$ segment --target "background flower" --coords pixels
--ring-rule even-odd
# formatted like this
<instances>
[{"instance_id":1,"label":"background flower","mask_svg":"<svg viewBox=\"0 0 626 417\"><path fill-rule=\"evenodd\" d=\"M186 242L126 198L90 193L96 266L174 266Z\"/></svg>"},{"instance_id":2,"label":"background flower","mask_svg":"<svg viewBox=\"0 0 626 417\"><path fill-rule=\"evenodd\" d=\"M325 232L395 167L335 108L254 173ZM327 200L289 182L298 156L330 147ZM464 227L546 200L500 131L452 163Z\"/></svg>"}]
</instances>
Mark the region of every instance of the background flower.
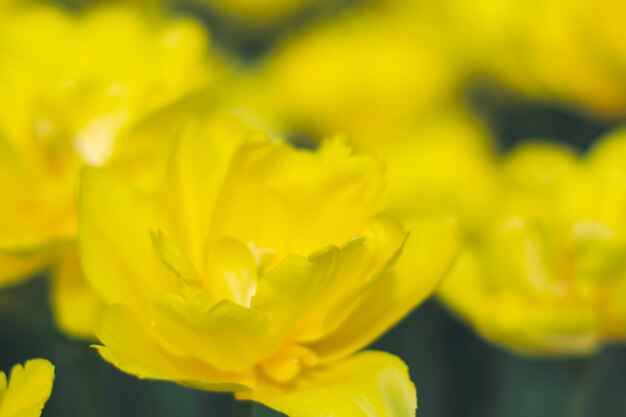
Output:
<instances>
[{"instance_id":1,"label":"background flower","mask_svg":"<svg viewBox=\"0 0 626 417\"><path fill-rule=\"evenodd\" d=\"M208 55L204 30L190 19L145 15L139 10L118 6L104 7L81 13L69 13L50 6L17 6L9 11L0 29L0 120L0 185L5 197L0 204L0 286L15 283L50 265L55 265L54 302L59 326L70 334L84 336L93 334L99 311L99 302L84 283L73 242L76 233L75 192L78 173L83 166L101 166L109 163L129 165L129 175L146 177L146 162L154 159L159 144L127 143L118 138L146 115L210 86L221 71Z\"/></svg>"},{"instance_id":2,"label":"background flower","mask_svg":"<svg viewBox=\"0 0 626 417\"><path fill-rule=\"evenodd\" d=\"M623 263L626 247L624 231L624 170L620 162L626 145L624 133L619 133L613 137L605 138L583 161L566 148L540 144L525 144L509 155L500 168L500 189L498 201L490 215L491 221L474 244L467 246L465 252L441 290L442 298L472 323L483 336L517 350L549 355L580 354L589 353L605 341L626 339L626 316L622 301L626 293L626 282Z\"/></svg>"},{"instance_id":3,"label":"background flower","mask_svg":"<svg viewBox=\"0 0 626 417\"><path fill-rule=\"evenodd\" d=\"M626 11L622 3L608 0L598 2L586 0L576 1L563 0L531 1L506 0L496 3L486 0L464 0L460 1L435 1L413 2L391 1L394 7L421 19L438 23L457 56L463 56L475 75L485 81L498 83L523 94L602 117L623 119L626 94L624 79L625 67L624 54L625 36L620 24Z\"/></svg>"}]
</instances>

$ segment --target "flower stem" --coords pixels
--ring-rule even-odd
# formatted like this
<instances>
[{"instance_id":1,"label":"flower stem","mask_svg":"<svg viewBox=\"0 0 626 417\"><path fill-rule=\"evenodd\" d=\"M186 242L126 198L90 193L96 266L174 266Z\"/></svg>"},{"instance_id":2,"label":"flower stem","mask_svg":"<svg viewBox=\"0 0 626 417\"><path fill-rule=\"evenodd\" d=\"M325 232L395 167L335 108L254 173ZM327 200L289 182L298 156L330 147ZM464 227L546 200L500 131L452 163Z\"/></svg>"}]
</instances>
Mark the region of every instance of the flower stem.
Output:
<instances>
[{"instance_id":1,"label":"flower stem","mask_svg":"<svg viewBox=\"0 0 626 417\"><path fill-rule=\"evenodd\" d=\"M234 416L237 417L253 417L253 403L249 401L235 401L234 410Z\"/></svg>"}]
</instances>

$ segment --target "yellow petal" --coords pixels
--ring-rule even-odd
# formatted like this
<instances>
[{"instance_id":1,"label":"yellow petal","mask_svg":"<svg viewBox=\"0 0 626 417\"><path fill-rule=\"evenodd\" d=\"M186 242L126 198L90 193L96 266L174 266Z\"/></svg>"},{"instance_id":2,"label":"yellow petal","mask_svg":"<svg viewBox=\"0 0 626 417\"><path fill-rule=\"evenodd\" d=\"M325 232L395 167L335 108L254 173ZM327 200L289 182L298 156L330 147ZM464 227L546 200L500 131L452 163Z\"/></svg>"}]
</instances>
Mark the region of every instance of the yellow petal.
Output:
<instances>
[{"instance_id":1,"label":"yellow petal","mask_svg":"<svg viewBox=\"0 0 626 417\"><path fill-rule=\"evenodd\" d=\"M587 164L596 170L604 171L615 176L623 177L626 172L623 162L624 155L626 155L626 129L622 128L613 132L602 139L594 143L594 146L588 156Z\"/></svg>"},{"instance_id":2,"label":"yellow petal","mask_svg":"<svg viewBox=\"0 0 626 417\"><path fill-rule=\"evenodd\" d=\"M331 308L324 312L324 334L340 326L359 305L360 300L375 286L378 280L385 278L388 269L393 267L401 254L408 235L403 226L393 217L386 215L377 215L365 232L361 250L345 254L345 246L340 252L340 258L336 269L334 282L339 284L333 286L333 293L330 297L332 302Z\"/></svg>"},{"instance_id":3,"label":"yellow petal","mask_svg":"<svg viewBox=\"0 0 626 417\"><path fill-rule=\"evenodd\" d=\"M237 240L229 238L220 238L212 247L207 261L208 279L208 287L215 300L231 300L238 304L249 307L251 300L257 289L257 263L249 248Z\"/></svg>"},{"instance_id":4,"label":"yellow petal","mask_svg":"<svg viewBox=\"0 0 626 417\"><path fill-rule=\"evenodd\" d=\"M18 250L28 252L38 250L47 251L53 242L74 238L76 228L75 209L73 201L74 182L61 180L45 170L31 170L27 168L31 162L28 158L33 155L25 155L14 148L3 134L0 126L0 188L4 196L0 205L0 247L4 250Z\"/></svg>"},{"instance_id":5,"label":"yellow petal","mask_svg":"<svg viewBox=\"0 0 626 417\"><path fill-rule=\"evenodd\" d=\"M313 132L344 131L350 138L368 135L373 129L386 133L376 136L380 142L394 141L389 130L424 113L431 114L437 103L450 92L456 73L456 66L448 63L441 48L425 25L403 19L398 19L371 8L367 10L354 9L352 13L336 15L337 19L326 19L319 24L291 36L269 55L252 91L256 107L302 131Z\"/></svg>"},{"instance_id":6,"label":"yellow petal","mask_svg":"<svg viewBox=\"0 0 626 417\"><path fill-rule=\"evenodd\" d=\"M587 354L597 348L600 341L600 317L593 307L576 302L572 303L565 298L557 300L538 291L522 290L511 286L520 284L514 282L507 287L500 283L492 284L485 272L485 266L480 252L473 247L467 247L462 252L453 269L438 291L438 295L447 306L474 326L479 334L486 339L521 353L538 355ZM494 293L494 288L500 289Z\"/></svg>"},{"instance_id":7,"label":"yellow petal","mask_svg":"<svg viewBox=\"0 0 626 417\"><path fill-rule=\"evenodd\" d=\"M375 141L366 151L386 161L387 193L390 205L389 212L401 218L423 216L442 216L453 214L459 217L461 225L473 232L481 227L487 216L487 207L491 204L496 191L495 158L492 154L494 146L490 143L488 135L483 130L473 116L466 115L457 109L434 115L425 116L412 128L401 127L399 133L393 134L395 141ZM353 143L360 148L364 146L362 138L358 137Z\"/></svg>"},{"instance_id":8,"label":"yellow petal","mask_svg":"<svg viewBox=\"0 0 626 417\"><path fill-rule=\"evenodd\" d=\"M540 192L550 193L567 182L576 170L577 159L572 150L564 146L538 142L528 142L516 149L506 160L502 168L502 174L507 182L523 191Z\"/></svg>"},{"instance_id":9,"label":"yellow petal","mask_svg":"<svg viewBox=\"0 0 626 417\"><path fill-rule=\"evenodd\" d=\"M259 283L259 288L252 300L252 307L267 314L271 322L284 332L289 331L292 327L311 306L313 302L319 299L320 291L325 289L328 284L322 280L328 276L326 272L331 268L336 256L337 248L331 246L327 251L329 255L320 259L320 262L314 263L302 256L294 255L287 256L279 265L268 272Z\"/></svg>"},{"instance_id":10,"label":"yellow petal","mask_svg":"<svg viewBox=\"0 0 626 417\"><path fill-rule=\"evenodd\" d=\"M260 280L258 292L253 299L253 306L269 314L273 322L281 326L293 326L291 337L300 342L308 342L318 339L341 324L354 306L381 275L386 267L395 260L404 242L406 234L399 222L388 216L376 216L362 237L352 239L340 248L330 246L313 254L307 259L296 256L290 256Z\"/></svg>"},{"instance_id":11,"label":"yellow petal","mask_svg":"<svg viewBox=\"0 0 626 417\"><path fill-rule=\"evenodd\" d=\"M221 373L204 362L190 357L173 356L169 351L162 348L154 339L153 333L138 320L136 315L128 307L121 305L113 305L104 313L98 337L104 346L95 346L103 358L125 372L143 379L166 380L209 390L224 391L230 391L240 389L251 384L253 380L250 375L243 373Z\"/></svg>"},{"instance_id":12,"label":"yellow petal","mask_svg":"<svg viewBox=\"0 0 626 417\"><path fill-rule=\"evenodd\" d=\"M51 393L54 377L54 366L46 360L42 359L34 359L26 362L23 366L18 364L14 366L9 377L8 386L6 386L6 378L4 374L0 372L0 417L39 417L43 408Z\"/></svg>"},{"instance_id":13,"label":"yellow petal","mask_svg":"<svg viewBox=\"0 0 626 417\"><path fill-rule=\"evenodd\" d=\"M52 279L52 306L56 325L65 333L78 338L95 339L101 316L104 310L104 304L91 287L84 276L77 248L72 246L65 251L55 266Z\"/></svg>"},{"instance_id":14,"label":"yellow petal","mask_svg":"<svg viewBox=\"0 0 626 417\"><path fill-rule=\"evenodd\" d=\"M82 177L79 200L79 211L81 215L79 230L80 250L85 273L89 281L98 294L108 304L123 302L132 305L143 302L144 306L149 305L151 297L164 292L173 292L178 289L178 281L170 274L164 274L155 266L163 263L154 250L150 231L158 225L153 209L149 202L128 184L119 179L109 172L95 169L86 169Z\"/></svg>"},{"instance_id":15,"label":"yellow petal","mask_svg":"<svg viewBox=\"0 0 626 417\"><path fill-rule=\"evenodd\" d=\"M383 352L369 351L355 355L326 367L315 368L302 374L294 385L287 386L284 390L259 388L250 394L249 398L293 417L414 417L417 406L417 399L414 385L410 380L406 366L399 358Z\"/></svg>"},{"instance_id":16,"label":"yellow petal","mask_svg":"<svg viewBox=\"0 0 626 417\"><path fill-rule=\"evenodd\" d=\"M200 278L194 265L184 252L179 248L177 244L168 238L160 230L151 234L155 246L160 255L165 266L177 276L183 283L196 284L196 285L200 283Z\"/></svg>"},{"instance_id":17,"label":"yellow petal","mask_svg":"<svg viewBox=\"0 0 626 417\"><path fill-rule=\"evenodd\" d=\"M7 380L6 375L4 372L0 371L0 404L1 404L7 389Z\"/></svg>"},{"instance_id":18,"label":"yellow petal","mask_svg":"<svg viewBox=\"0 0 626 417\"><path fill-rule=\"evenodd\" d=\"M179 134L162 193L163 199L159 203L171 224L164 228L164 232L176 242L185 242L184 249L193 262L203 259L207 238L214 227L211 214L223 188L224 177L231 166L233 155L245 139L251 135L251 128L244 124L237 117L214 117L206 121L194 121L187 123Z\"/></svg>"},{"instance_id":19,"label":"yellow petal","mask_svg":"<svg viewBox=\"0 0 626 417\"><path fill-rule=\"evenodd\" d=\"M340 139L325 141L316 152L294 148L285 143L277 142L263 146L252 143L243 147L232 164L238 169L231 169L230 174L224 181L222 198L214 214L215 221L211 232L218 236L232 236L247 244L252 244L256 247L274 249L278 254L277 260L290 253L308 254L330 244L341 245L347 240L362 233L370 220L380 209L380 200L383 184L383 167L379 162L365 155L357 155Z\"/></svg>"},{"instance_id":20,"label":"yellow petal","mask_svg":"<svg viewBox=\"0 0 626 417\"><path fill-rule=\"evenodd\" d=\"M558 305L558 303L539 303L530 301L518 293L507 293L487 300L480 308L472 312L472 321L480 335L493 342L501 344L518 353L547 356L580 355L588 355L597 350L602 341L601 328L601 318L593 308L580 304Z\"/></svg>"},{"instance_id":21,"label":"yellow petal","mask_svg":"<svg viewBox=\"0 0 626 417\"><path fill-rule=\"evenodd\" d=\"M552 238L547 232L533 222L518 216L514 216L505 219L501 224L497 224L493 227L486 226L484 233L486 237L481 249L489 262L485 265L483 273L489 277L489 286L492 291L512 290L527 293L536 292L537 295L550 291L553 284L558 285L559 275L555 270L555 264L553 260L554 252Z\"/></svg>"},{"instance_id":22,"label":"yellow petal","mask_svg":"<svg viewBox=\"0 0 626 417\"><path fill-rule=\"evenodd\" d=\"M116 141L113 156L106 166L111 168L125 178L132 178L134 184L138 185L142 190L152 190L162 183L175 143L174 139L179 131L179 121L193 113L194 108L183 103L177 103L142 118L140 122L122 131Z\"/></svg>"},{"instance_id":23,"label":"yellow petal","mask_svg":"<svg viewBox=\"0 0 626 417\"><path fill-rule=\"evenodd\" d=\"M171 352L204 361L219 371L244 371L251 368L257 363L271 354L280 342L264 313L238 305L226 299L209 309L175 295L160 298L155 304L154 330L162 346L167 347Z\"/></svg>"},{"instance_id":24,"label":"yellow petal","mask_svg":"<svg viewBox=\"0 0 626 417\"><path fill-rule=\"evenodd\" d=\"M328 361L337 359L360 349L372 342L400 320L432 293L449 271L459 251L460 243L456 224L448 218L439 220L418 220L405 223L410 233L402 253L397 262L390 268L369 288L367 293L340 326L324 338L306 346L317 352L322 360Z\"/></svg>"}]
</instances>

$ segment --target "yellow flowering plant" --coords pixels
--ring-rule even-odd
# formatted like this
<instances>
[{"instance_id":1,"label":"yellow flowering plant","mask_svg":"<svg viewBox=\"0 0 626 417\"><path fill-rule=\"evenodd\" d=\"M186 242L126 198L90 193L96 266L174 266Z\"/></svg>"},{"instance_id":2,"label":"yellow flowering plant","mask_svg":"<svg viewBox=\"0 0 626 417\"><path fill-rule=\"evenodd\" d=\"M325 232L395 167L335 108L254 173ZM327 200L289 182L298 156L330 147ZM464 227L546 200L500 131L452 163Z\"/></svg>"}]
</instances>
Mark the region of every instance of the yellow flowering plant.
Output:
<instances>
[{"instance_id":1,"label":"yellow flowering plant","mask_svg":"<svg viewBox=\"0 0 626 417\"><path fill-rule=\"evenodd\" d=\"M186 18L168 19L156 14L145 15L130 7L110 6L72 13L51 6L35 5L15 5L5 11L0 29L0 184L3 196L0 206L0 287L13 284L49 266L54 265L53 301L58 325L68 333L80 336L93 336L100 309L99 302L82 277L74 242L76 231L75 190L78 173L82 167L112 164L136 167L134 175L145 176L145 160L159 157L156 144L119 141L119 137L147 114L157 111L211 84L216 77L217 66L207 55L206 33L198 23Z\"/></svg>"},{"instance_id":2,"label":"yellow flowering plant","mask_svg":"<svg viewBox=\"0 0 626 417\"><path fill-rule=\"evenodd\" d=\"M407 230L394 218L382 212L383 166L371 157L355 154L339 139L326 141L315 151L296 149L282 141L271 139L233 117L218 118L187 123L177 131L175 148L162 186L146 194L122 179L112 168L86 169L81 180L79 242L87 280L109 306L103 317L97 349L105 359L126 372L142 378L166 380L206 390L234 392L238 399L256 401L292 416L414 416L416 406L416 393L403 361L387 353L370 351L355 354L402 318L433 291L450 266L459 246L454 226L447 219L414 221ZM162 135L162 121L146 131Z\"/></svg>"},{"instance_id":3,"label":"yellow flowering plant","mask_svg":"<svg viewBox=\"0 0 626 417\"><path fill-rule=\"evenodd\" d=\"M484 228L479 239L465 247L451 274L439 291L443 301L473 325L483 337L517 351L539 355L589 354L606 342L626 340L626 245L626 171L623 162L626 152L626 134L620 132L604 139L582 160L565 147L535 143L522 145L504 160L499 170L499 193L495 204L488 211L491 220Z\"/></svg>"},{"instance_id":4,"label":"yellow flowering plant","mask_svg":"<svg viewBox=\"0 0 626 417\"><path fill-rule=\"evenodd\" d=\"M589 0L504 0L496 2L488 0L466 0L411 2L392 0L382 0L409 14L429 16L431 21L435 21L458 56L463 58L478 77L489 79L536 98L583 110L602 117L623 118L626 105L625 56L626 35L623 29L623 21L626 11L624 2L608 0L593 1ZM415 8L414 3L421 7Z\"/></svg>"},{"instance_id":5,"label":"yellow flowering plant","mask_svg":"<svg viewBox=\"0 0 626 417\"><path fill-rule=\"evenodd\" d=\"M28 360L24 365L18 364L13 367L8 380L5 373L0 371L0 417L39 417L46 402L51 394L54 377L54 366L46 360L42 359Z\"/></svg>"},{"instance_id":6,"label":"yellow flowering plant","mask_svg":"<svg viewBox=\"0 0 626 417\"><path fill-rule=\"evenodd\" d=\"M339 132L352 139L361 137L378 138L392 136L389 130L408 124L421 115L447 105L450 97L455 96L460 78L460 72L456 61L446 52L440 39L426 26L417 27L413 21L382 13L378 10L363 9L314 24L285 39L261 63L260 67L254 70L248 84L242 84L243 106L248 105L254 113L269 120L270 126L318 137Z\"/></svg>"},{"instance_id":7,"label":"yellow flowering plant","mask_svg":"<svg viewBox=\"0 0 626 417\"><path fill-rule=\"evenodd\" d=\"M350 145L359 150L375 156L385 162L387 186L388 211L402 220L430 216L452 216L456 218L465 236L464 240L477 234L488 220L484 207L490 205L495 197L496 189L495 173L496 159L493 142L486 130L471 113L456 107L450 107L443 111L423 115L413 124L391 126L386 134L375 135L361 134L350 138Z\"/></svg>"}]
</instances>

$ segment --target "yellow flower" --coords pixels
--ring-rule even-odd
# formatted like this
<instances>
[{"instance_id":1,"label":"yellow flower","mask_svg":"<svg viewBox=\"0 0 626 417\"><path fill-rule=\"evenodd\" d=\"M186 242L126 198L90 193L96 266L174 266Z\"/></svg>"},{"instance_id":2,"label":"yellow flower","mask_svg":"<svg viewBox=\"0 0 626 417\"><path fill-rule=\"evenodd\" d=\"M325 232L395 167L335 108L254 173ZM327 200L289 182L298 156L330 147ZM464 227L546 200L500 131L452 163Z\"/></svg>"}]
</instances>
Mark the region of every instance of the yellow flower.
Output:
<instances>
[{"instance_id":1,"label":"yellow flower","mask_svg":"<svg viewBox=\"0 0 626 417\"><path fill-rule=\"evenodd\" d=\"M206 56L206 35L200 25L186 19L167 21L157 16L145 16L131 8L107 7L77 14L67 13L52 7L13 7L3 15L5 19L0 26L0 177L3 198L0 207L0 286L14 283L51 264L61 263L55 274L73 274L54 281L54 302L60 327L73 334L93 334L95 315L87 313L97 310L97 300L89 291L81 277L73 242L76 233L75 188L78 173L82 167L109 164L126 164L131 168L145 163L144 159L156 154L155 144L119 141L120 136L145 115L163 108L208 85L215 76L214 66Z\"/></svg>"},{"instance_id":2,"label":"yellow flower","mask_svg":"<svg viewBox=\"0 0 626 417\"><path fill-rule=\"evenodd\" d=\"M475 327L486 338L520 352L548 355L588 354L606 341L626 340L626 189L626 169L623 164L626 153L626 134L621 132L602 141L585 159L581 159L565 148L543 144L528 144L519 148L503 162L499 174L500 180L498 201L488 212L491 220L477 239L466 247L440 292L442 299Z\"/></svg>"},{"instance_id":3,"label":"yellow flower","mask_svg":"<svg viewBox=\"0 0 626 417\"><path fill-rule=\"evenodd\" d=\"M318 137L339 132L351 138L367 135L378 138L389 135L389 131L441 106L457 93L459 71L456 64L443 48L442 43L425 25L417 27L414 22L374 10L364 10L316 25L291 37L269 56L244 92L244 98L255 111L270 120L270 125Z\"/></svg>"},{"instance_id":4,"label":"yellow flower","mask_svg":"<svg viewBox=\"0 0 626 417\"><path fill-rule=\"evenodd\" d=\"M340 140L325 141L317 151L297 150L281 141L274 141L230 118L191 124L182 130L163 185L153 193L144 194L120 179L113 169L91 169L84 172L79 199L81 254L89 282L110 306L104 316L98 349L104 358L128 373L144 378L167 380L206 390L234 391L238 398L258 401L289 415L386 416L413 416L416 405L415 391L401 360L381 352L353 353L369 344L429 295L447 270L458 246L454 227L446 221L415 221L408 234L397 220L381 212L382 165L367 156L356 155Z\"/></svg>"},{"instance_id":5,"label":"yellow flower","mask_svg":"<svg viewBox=\"0 0 626 417\"><path fill-rule=\"evenodd\" d=\"M357 149L377 157L385 162L387 185L388 211L402 220L427 216L441 216L446 215L456 217L466 235L472 236L478 232L489 219L484 207L491 204L495 196L496 182L494 178L496 159L492 141L484 128L471 114L456 108L449 108L444 111L423 115L415 124L390 126L387 133L379 132L377 137L373 137L374 132L351 137L350 144Z\"/></svg>"},{"instance_id":6,"label":"yellow flower","mask_svg":"<svg viewBox=\"0 0 626 417\"><path fill-rule=\"evenodd\" d=\"M7 382L7 376L0 370L0 417L39 417L46 402L51 394L54 377L54 366L46 360L42 359L34 359L26 362L23 366L18 364L13 367L10 377Z\"/></svg>"},{"instance_id":7,"label":"yellow flower","mask_svg":"<svg viewBox=\"0 0 626 417\"><path fill-rule=\"evenodd\" d=\"M559 102L603 116L623 118L626 105L626 33L623 29L623 21L626 14L626 5L621 1L603 0L598 1L586 0L506 0L495 2L488 0L426 1L431 20L440 22L440 29L461 55L471 62L478 74L490 76L510 87L542 99ZM402 2L396 1L401 8Z\"/></svg>"}]
</instances>

